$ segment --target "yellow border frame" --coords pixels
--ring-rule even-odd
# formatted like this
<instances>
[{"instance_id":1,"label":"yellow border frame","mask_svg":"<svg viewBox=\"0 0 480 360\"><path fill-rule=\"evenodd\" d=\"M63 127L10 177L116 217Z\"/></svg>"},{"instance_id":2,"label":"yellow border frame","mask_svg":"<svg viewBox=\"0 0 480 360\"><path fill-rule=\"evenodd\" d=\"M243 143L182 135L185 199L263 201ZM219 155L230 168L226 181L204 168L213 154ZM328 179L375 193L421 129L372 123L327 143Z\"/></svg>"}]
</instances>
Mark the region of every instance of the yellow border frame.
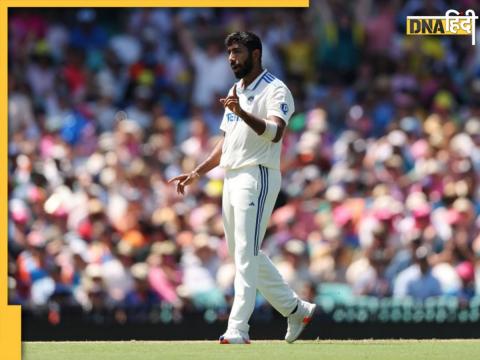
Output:
<instances>
[{"instance_id":1,"label":"yellow border frame","mask_svg":"<svg viewBox=\"0 0 480 360\"><path fill-rule=\"evenodd\" d=\"M8 206L7 195L7 181L3 181L0 191L0 218L1 240L3 244L0 248L0 349L7 360L13 359L16 360L21 358L21 311L20 306L8 306L8 295L7 254L7 246L8 214L7 210ZM0 132L0 143L2 148L0 152L0 172L6 180L8 175L7 168L7 148L8 150L7 138L8 128L7 123L8 119L7 110L7 94L8 90L7 79L8 70L7 67L8 27L7 23L8 9L8 2L1 2L0 7L0 108L2 112L2 118Z\"/></svg>"},{"instance_id":2,"label":"yellow border frame","mask_svg":"<svg viewBox=\"0 0 480 360\"><path fill-rule=\"evenodd\" d=\"M86 0L82 1L76 0L71 1L59 0L5 0L0 3L2 8L15 7L58 7L62 8L73 7L77 8L90 7L127 7L131 8L140 7L221 7L225 8L232 7L236 8L257 7L263 7L267 8L278 7L290 8L309 7L309 0L243 0L239 3L232 0L180 0L175 2L172 0L124 0L120 2L112 0Z\"/></svg>"},{"instance_id":3,"label":"yellow border frame","mask_svg":"<svg viewBox=\"0 0 480 360\"><path fill-rule=\"evenodd\" d=\"M73 1L59 0L6 0L0 2L0 107L2 118L0 132L0 144L2 148L0 152L0 173L7 177L7 151L8 147L7 104L8 89L7 78L8 70L7 66L8 32L8 8L13 7L122 7L248 7L283 7L288 8L309 6L309 0L243 0L239 3L229 0L184 0L176 1L174 5L172 0L125 0L120 3L112 0L85 0L81 2L77 0ZM11 360L21 360L21 311L20 306L8 306L7 243L8 218L7 181L2 184L0 191L0 218L1 240L4 245L0 247L0 350L4 359Z\"/></svg>"}]
</instances>

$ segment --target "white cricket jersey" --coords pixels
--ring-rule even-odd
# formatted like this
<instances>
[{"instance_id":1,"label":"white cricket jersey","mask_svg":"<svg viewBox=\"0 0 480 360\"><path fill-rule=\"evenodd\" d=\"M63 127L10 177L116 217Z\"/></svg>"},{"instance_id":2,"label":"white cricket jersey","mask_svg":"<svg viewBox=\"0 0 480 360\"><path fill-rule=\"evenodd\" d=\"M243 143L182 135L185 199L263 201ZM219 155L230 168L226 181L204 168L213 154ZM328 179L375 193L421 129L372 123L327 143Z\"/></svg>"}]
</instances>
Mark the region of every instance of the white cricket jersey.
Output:
<instances>
[{"instance_id":1,"label":"white cricket jersey","mask_svg":"<svg viewBox=\"0 0 480 360\"><path fill-rule=\"evenodd\" d=\"M275 143L260 136L251 129L243 120L226 108L220 127L225 133L220 166L226 169L235 169L246 166L261 165L274 169L279 169L282 141ZM244 89L241 85L241 81L237 82L237 94L243 110L263 120L272 115L279 117L288 125L289 120L295 109L292 94L283 82L275 77L265 69L251 84ZM232 93L233 87L229 91L230 96Z\"/></svg>"}]
</instances>

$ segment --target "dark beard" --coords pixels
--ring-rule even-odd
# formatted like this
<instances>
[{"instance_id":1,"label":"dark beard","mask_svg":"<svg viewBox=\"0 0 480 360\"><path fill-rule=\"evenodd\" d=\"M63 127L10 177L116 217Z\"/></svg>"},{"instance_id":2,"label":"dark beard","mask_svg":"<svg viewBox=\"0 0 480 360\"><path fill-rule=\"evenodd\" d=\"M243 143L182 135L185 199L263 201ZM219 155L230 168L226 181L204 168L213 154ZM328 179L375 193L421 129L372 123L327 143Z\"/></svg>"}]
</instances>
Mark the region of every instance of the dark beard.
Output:
<instances>
[{"instance_id":1,"label":"dark beard","mask_svg":"<svg viewBox=\"0 0 480 360\"><path fill-rule=\"evenodd\" d=\"M244 65L239 69L235 72L234 70L234 74L237 79L241 79L243 78L251 72L253 68L253 57L250 53Z\"/></svg>"}]
</instances>

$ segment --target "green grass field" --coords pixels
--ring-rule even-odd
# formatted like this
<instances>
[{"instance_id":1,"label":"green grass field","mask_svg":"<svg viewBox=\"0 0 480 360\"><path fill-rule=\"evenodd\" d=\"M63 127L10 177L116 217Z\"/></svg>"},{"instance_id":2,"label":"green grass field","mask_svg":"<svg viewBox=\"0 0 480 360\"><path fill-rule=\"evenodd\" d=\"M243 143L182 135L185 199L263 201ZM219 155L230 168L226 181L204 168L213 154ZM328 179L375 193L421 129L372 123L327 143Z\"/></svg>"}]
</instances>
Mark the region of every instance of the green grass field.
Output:
<instances>
[{"instance_id":1,"label":"green grass field","mask_svg":"<svg viewBox=\"0 0 480 360\"><path fill-rule=\"evenodd\" d=\"M438 359L459 360L480 360L480 340L364 340L362 341L299 341L291 345L281 341L255 341L250 345L220 345L216 342L210 341L176 341L166 342L157 341L105 342L23 342L23 360L123 360L132 359L144 360L157 359L228 360L247 359L302 360L306 359L327 360L359 359L374 360L418 360L423 359L434 360Z\"/></svg>"}]
</instances>

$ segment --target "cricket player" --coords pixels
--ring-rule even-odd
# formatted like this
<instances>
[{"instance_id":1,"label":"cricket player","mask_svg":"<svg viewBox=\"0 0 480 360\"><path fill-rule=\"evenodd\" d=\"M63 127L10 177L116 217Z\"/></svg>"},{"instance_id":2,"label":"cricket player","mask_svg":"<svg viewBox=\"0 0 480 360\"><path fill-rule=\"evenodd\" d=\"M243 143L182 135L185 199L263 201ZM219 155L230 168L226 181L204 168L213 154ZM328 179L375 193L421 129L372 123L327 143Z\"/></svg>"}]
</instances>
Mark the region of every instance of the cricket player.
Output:
<instances>
[{"instance_id":1,"label":"cricket player","mask_svg":"<svg viewBox=\"0 0 480 360\"><path fill-rule=\"evenodd\" d=\"M224 134L207 159L195 168L191 173L179 175L168 182L177 181L177 192L184 195L184 189L210 170L219 165L225 169L222 205L225 234L230 254L235 261L234 300L226 331L220 338L221 344L249 344L249 319L254 309L257 288L277 311L287 318L288 326L285 340L290 343L296 340L306 325L310 322L316 306L300 299L283 279L271 261L261 250L261 244L281 186L280 160L282 135L294 110L294 103L291 93L284 83L262 67L262 45L258 36L249 32L236 32L227 36L225 41L230 65L238 81L233 85L227 97L220 100L226 110L220 128Z\"/></svg>"}]
</instances>

